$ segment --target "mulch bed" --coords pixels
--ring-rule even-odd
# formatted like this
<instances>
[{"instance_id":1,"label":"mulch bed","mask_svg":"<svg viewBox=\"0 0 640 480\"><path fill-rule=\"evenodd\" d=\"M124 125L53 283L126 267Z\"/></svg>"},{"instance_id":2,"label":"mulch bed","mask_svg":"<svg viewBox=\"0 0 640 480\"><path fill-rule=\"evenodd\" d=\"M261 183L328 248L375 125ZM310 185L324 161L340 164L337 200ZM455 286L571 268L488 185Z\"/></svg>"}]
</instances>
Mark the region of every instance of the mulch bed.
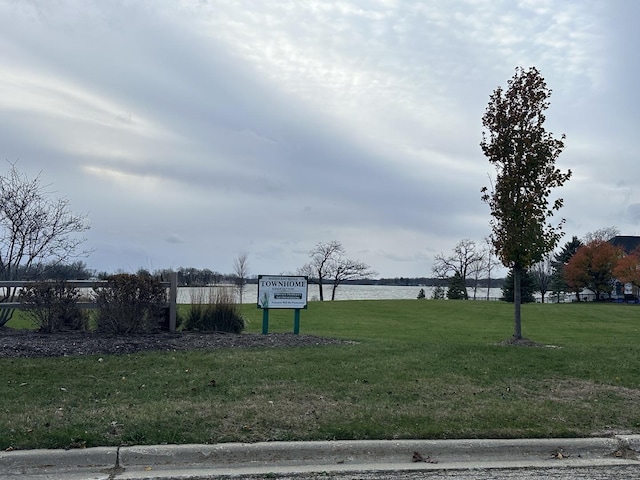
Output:
<instances>
[{"instance_id":1,"label":"mulch bed","mask_svg":"<svg viewBox=\"0 0 640 480\"><path fill-rule=\"evenodd\" d=\"M145 351L175 351L230 348L256 348L299 347L351 343L341 340L309 335L295 335L291 333L253 334L206 333L196 332L140 334L116 336L87 332L69 332L48 334L30 331L0 328L0 358L29 358L105 354L130 354Z\"/></svg>"}]
</instances>

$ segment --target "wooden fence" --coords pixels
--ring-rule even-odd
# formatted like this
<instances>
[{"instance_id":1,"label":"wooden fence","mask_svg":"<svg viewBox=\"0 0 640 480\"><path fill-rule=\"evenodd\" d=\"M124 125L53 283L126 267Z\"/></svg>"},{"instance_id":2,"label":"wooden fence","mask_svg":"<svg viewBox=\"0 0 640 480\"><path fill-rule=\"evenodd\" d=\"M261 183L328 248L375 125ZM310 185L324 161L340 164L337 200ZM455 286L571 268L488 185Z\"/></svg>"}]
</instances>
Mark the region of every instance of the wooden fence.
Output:
<instances>
[{"instance_id":1,"label":"wooden fence","mask_svg":"<svg viewBox=\"0 0 640 480\"><path fill-rule=\"evenodd\" d=\"M168 290L168 302L166 307L169 314L169 331L174 334L176 330L177 306L177 273L172 273L169 281L163 281L159 283ZM70 280L65 282L65 284L74 288L82 290L95 289L93 288L108 286L108 282L97 280ZM10 288L20 288L25 286L40 283L37 281L0 281L0 291ZM0 309L23 309L28 307L20 302L0 302ZM80 308L89 309L93 309L97 308L97 303L89 301L77 302L77 304Z\"/></svg>"}]
</instances>

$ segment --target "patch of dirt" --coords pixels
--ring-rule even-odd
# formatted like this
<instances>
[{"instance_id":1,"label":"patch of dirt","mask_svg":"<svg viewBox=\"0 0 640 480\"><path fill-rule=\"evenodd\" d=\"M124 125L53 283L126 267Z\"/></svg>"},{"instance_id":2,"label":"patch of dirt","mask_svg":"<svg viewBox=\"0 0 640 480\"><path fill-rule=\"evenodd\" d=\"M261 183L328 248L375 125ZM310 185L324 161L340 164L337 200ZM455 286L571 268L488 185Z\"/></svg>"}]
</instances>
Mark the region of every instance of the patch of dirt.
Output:
<instances>
[{"instance_id":1,"label":"patch of dirt","mask_svg":"<svg viewBox=\"0 0 640 480\"><path fill-rule=\"evenodd\" d=\"M594 401L605 401L614 395L620 400L628 401L630 405L637 405L640 401L640 389L630 388L618 385L601 384L590 380L570 379L549 379L540 383L540 390L547 392L548 399L555 402L564 402L578 405L580 403L587 406L592 405Z\"/></svg>"},{"instance_id":2,"label":"patch of dirt","mask_svg":"<svg viewBox=\"0 0 640 480\"><path fill-rule=\"evenodd\" d=\"M102 354L106 355L117 354L128 354L146 351L175 351L203 349L207 350L225 348L256 348L300 347L352 343L343 340L307 335L295 335L291 333L274 333L266 335L256 334L205 333L195 332L142 334L115 336L86 332L71 332L47 334L38 332L7 329L0 329L0 358L31 358Z\"/></svg>"},{"instance_id":3,"label":"patch of dirt","mask_svg":"<svg viewBox=\"0 0 640 480\"><path fill-rule=\"evenodd\" d=\"M505 346L533 347L540 348L545 347L545 345L537 343L533 341L526 338L521 338L511 337L498 343L498 345Z\"/></svg>"}]
</instances>

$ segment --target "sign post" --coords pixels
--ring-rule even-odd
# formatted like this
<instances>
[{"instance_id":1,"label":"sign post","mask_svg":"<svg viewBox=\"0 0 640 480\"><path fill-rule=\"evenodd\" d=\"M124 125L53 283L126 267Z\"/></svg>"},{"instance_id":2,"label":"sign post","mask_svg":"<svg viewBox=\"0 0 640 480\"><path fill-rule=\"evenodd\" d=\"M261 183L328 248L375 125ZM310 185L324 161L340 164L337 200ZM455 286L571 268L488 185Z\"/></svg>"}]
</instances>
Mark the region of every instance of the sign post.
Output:
<instances>
[{"instance_id":1,"label":"sign post","mask_svg":"<svg viewBox=\"0 0 640 480\"><path fill-rule=\"evenodd\" d=\"M294 314L294 334L299 334L300 318L300 309L295 309Z\"/></svg>"},{"instance_id":2,"label":"sign post","mask_svg":"<svg viewBox=\"0 0 640 480\"><path fill-rule=\"evenodd\" d=\"M269 313L269 309L294 309L294 334L299 334L300 314L300 309L307 309L308 279L306 276L283 276L259 275L258 280L258 291L257 308L263 309L263 317L262 334L268 334Z\"/></svg>"}]
</instances>

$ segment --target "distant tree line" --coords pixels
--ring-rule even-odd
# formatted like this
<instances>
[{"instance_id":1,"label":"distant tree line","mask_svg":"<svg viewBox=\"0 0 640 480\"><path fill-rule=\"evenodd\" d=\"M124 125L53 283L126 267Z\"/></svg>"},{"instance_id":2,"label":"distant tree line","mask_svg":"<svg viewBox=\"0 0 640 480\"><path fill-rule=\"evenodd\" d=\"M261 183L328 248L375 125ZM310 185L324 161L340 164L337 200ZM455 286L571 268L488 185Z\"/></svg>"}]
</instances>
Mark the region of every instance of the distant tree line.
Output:
<instances>
[{"instance_id":1,"label":"distant tree line","mask_svg":"<svg viewBox=\"0 0 640 480\"><path fill-rule=\"evenodd\" d=\"M15 279L26 280L86 280L95 276L95 272L87 267L83 261L75 261L71 263L41 263L34 265L27 266L21 265L16 267Z\"/></svg>"},{"instance_id":2,"label":"distant tree line","mask_svg":"<svg viewBox=\"0 0 640 480\"><path fill-rule=\"evenodd\" d=\"M363 280L347 281L344 284L355 284L393 286L429 286L434 287L439 286L444 287L448 286L449 278L433 277L396 277L392 278L368 279ZM480 288L501 288L504 281L504 277L493 278L465 279L465 285L470 288L476 285Z\"/></svg>"},{"instance_id":3,"label":"distant tree line","mask_svg":"<svg viewBox=\"0 0 640 480\"><path fill-rule=\"evenodd\" d=\"M53 280L87 280L92 278L105 279L115 274L127 273L119 270L114 272L98 271L88 268L85 262L77 261L70 264L60 264L42 265L30 268L28 272L18 273L17 277L24 280L48 279ZM143 273L162 278L168 278L171 273L178 272L178 284L182 286L203 286L221 284L236 284L240 276L237 272L225 274L205 268L201 269L193 267L181 267L177 269L161 269L150 271L143 269L139 269L134 273ZM449 279L434 277L394 277L392 278L369 278L345 279L341 283L345 285L413 286L439 286L446 287ZM505 278L481 278L476 280L466 279L467 288L476 285L481 288L501 288ZM251 275L244 278L244 284L257 284L257 275ZM316 283L315 279L311 280Z\"/></svg>"}]
</instances>

